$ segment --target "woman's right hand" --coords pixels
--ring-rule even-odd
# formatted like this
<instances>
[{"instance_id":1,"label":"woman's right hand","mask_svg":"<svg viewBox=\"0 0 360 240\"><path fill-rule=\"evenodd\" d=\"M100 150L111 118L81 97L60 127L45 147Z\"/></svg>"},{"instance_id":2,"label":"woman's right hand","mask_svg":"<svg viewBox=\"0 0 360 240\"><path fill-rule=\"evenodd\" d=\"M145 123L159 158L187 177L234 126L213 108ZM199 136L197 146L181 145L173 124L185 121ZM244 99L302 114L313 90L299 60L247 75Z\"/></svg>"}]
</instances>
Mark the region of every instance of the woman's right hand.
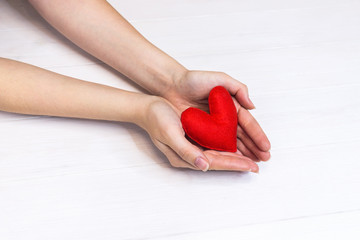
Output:
<instances>
[{"instance_id":1,"label":"woman's right hand","mask_svg":"<svg viewBox=\"0 0 360 240\"><path fill-rule=\"evenodd\" d=\"M186 168L205 171L210 170L246 171L258 172L258 167L256 163L249 158L242 155L239 151L236 153L224 152L212 150L203 150L198 146L194 145L186 139L185 134L180 121L180 113L166 100L160 97L152 96L149 104L145 104L146 107L138 124L147 131L156 147L163 153L164 153L173 167Z\"/></svg>"}]
</instances>

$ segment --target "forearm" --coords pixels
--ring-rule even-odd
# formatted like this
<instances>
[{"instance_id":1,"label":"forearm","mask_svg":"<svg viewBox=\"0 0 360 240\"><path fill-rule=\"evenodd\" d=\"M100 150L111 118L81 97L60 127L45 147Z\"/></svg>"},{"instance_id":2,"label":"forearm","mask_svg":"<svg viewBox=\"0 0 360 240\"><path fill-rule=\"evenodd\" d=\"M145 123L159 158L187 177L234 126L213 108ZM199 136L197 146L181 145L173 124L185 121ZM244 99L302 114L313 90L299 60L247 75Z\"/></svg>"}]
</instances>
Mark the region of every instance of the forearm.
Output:
<instances>
[{"instance_id":1,"label":"forearm","mask_svg":"<svg viewBox=\"0 0 360 240\"><path fill-rule=\"evenodd\" d=\"M169 89L172 85L172 80L180 77L187 71L184 67L169 56L153 45L148 41L134 28L114 9L105 0L29 0L32 4L46 20L69 39L88 52L114 68L128 77L149 91L154 94L161 95Z\"/></svg>"},{"instance_id":2,"label":"forearm","mask_svg":"<svg viewBox=\"0 0 360 240\"><path fill-rule=\"evenodd\" d=\"M83 81L58 74L33 66L8 59L0 58L0 110L25 114L46 115L66 117L82 118L132 122L138 124L141 118L142 110L153 97L147 95L129 92L114 88L94 83Z\"/></svg>"}]
</instances>

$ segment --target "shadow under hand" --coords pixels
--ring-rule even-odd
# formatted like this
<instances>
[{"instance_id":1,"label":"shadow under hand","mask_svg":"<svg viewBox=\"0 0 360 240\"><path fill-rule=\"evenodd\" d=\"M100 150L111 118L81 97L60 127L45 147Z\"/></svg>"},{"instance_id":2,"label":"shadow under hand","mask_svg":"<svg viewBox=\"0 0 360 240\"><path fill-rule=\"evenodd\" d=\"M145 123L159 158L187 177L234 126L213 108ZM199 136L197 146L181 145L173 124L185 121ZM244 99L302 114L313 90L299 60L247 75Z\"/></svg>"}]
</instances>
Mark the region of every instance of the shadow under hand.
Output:
<instances>
[{"instance_id":1,"label":"shadow under hand","mask_svg":"<svg viewBox=\"0 0 360 240\"><path fill-rule=\"evenodd\" d=\"M136 84L128 78L103 62L85 51L76 45L64 36L50 25L32 6L28 1L22 0L6 0L6 2L9 6L8 8L13 10L13 14L17 14L19 19L23 20L24 24L28 24L30 29L35 29L45 36L47 36L51 39L63 45L69 49L76 54L84 58L89 62L97 64L103 67L107 71L114 75L119 79L125 82L132 88L127 90L140 92L147 93L145 90ZM15 60L21 60L20 58Z\"/></svg>"},{"instance_id":2,"label":"shadow under hand","mask_svg":"<svg viewBox=\"0 0 360 240\"><path fill-rule=\"evenodd\" d=\"M164 154L152 143L151 139L147 133L142 129L132 124L122 124L128 131L139 151L143 152L147 156L149 160L153 161L165 171L171 171L172 174L177 174L186 175L188 181L203 182L211 181L212 179L216 179L216 185L226 184L230 185L234 184L240 180L242 182L251 182L254 174L247 172L221 171L217 171L213 170L205 172L190 169L180 168L176 168L172 167Z\"/></svg>"},{"instance_id":3,"label":"shadow under hand","mask_svg":"<svg viewBox=\"0 0 360 240\"><path fill-rule=\"evenodd\" d=\"M100 61L77 46L65 37L55 29L44 19L42 17L32 6L28 1L22 0L18 0L10 1L12 0L7 0L8 5L19 15L18 19L23 19L23 21L28 23L30 29L35 29L42 32L46 36L50 37L50 38L63 43L64 44L73 51L85 58L91 61L99 63Z\"/></svg>"}]
</instances>

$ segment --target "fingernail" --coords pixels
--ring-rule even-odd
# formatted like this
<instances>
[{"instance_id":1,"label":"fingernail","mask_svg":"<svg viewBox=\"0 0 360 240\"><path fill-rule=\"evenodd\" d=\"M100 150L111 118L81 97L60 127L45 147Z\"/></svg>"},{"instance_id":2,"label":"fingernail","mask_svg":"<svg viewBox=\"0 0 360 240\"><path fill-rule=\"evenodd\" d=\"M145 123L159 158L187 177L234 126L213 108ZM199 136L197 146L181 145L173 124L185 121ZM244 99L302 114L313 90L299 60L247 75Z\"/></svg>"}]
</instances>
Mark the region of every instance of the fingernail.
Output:
<instances>
[{"instance_id":1,"label":"fingernail","mask_svg":"<svg viewBox=\"0 0 360 240\"><path fill-rule=\"evenodd\" d=\"M251 167L249 171L253 172L254 173L259 173L259 169L258 166L255 165L251 166Z\"/></svg>"},{"instance_id":2,"label":"fingernail","mask_svg":"<svg viewBox=\"0 0 360 240\"><path fill-rule=\"evenodd\" d=\"M248 96L248 100L251 105L252 105L252 109L255 109L255 105L254 104Z\"/></svg>"},{"instance_id":3,"label":"fingernail","mask_svg":"<svg viewBox=\"0 0 360 240\"><path fill-rule=\"evenodd\" d=\"M197 157L194 164L195 164L196 168L197 167L201 170L205 172L209 169L209 165L207 161L201 157Z\"/></svg>"}]
</instances>

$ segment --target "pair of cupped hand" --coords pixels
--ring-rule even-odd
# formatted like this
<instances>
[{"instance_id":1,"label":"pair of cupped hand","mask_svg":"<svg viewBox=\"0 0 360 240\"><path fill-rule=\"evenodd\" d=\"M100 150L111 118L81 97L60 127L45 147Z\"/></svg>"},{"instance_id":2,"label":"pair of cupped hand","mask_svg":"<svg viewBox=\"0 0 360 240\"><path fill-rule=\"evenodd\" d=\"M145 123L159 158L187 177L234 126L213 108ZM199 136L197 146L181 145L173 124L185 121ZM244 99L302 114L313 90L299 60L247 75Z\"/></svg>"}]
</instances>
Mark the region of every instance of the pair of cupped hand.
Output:
<instances>
[{"instance_id":1,"label":"pair of cupped hand","mask_svg":"<svg viewBox=\"0 0 360 240\"><path fill-rule=\"evenodd\" d=\"M205 171L212 170L245 171L258 172L259 168L256 162L263 161L267 161L270 157L270 142L260 126L248 110L256 108L249 97L247 87L243 84L224 73L218 72L196 71L186 71L188 72L176 81L167 89L162 93L162 97L156 97L147 108L146 119L140 124L149 134L153 142L160 151L164 153L173 167L186 168ZM203 110L208 111L208 102L207 100L210 90L217 86L223 86L232 96L236 108L238 120L237 133L237 152L231 152L209 150L205 149L187 139L180 120L181 113L189 107L194 107Z\"/></svg>"}]
</instances>

